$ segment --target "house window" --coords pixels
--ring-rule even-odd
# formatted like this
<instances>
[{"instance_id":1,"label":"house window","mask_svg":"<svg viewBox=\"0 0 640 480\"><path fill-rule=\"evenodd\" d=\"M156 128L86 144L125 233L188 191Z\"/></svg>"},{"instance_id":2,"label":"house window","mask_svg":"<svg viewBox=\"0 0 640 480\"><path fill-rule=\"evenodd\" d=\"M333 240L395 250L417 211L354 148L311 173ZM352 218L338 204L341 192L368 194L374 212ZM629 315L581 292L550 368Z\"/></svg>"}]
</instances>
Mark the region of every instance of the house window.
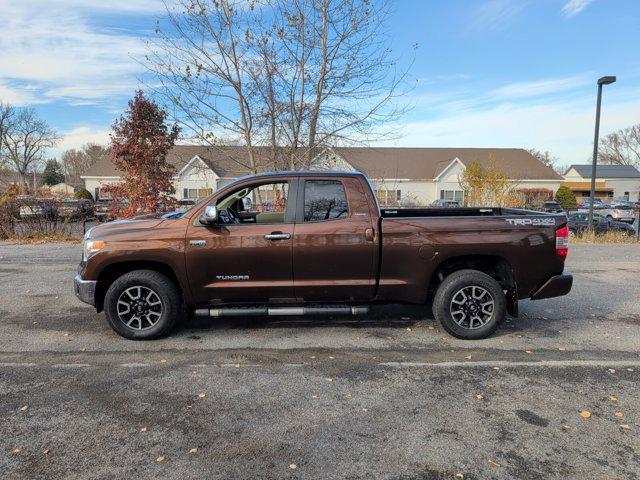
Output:
<instances>
[{"instance_id":1,"label":"house window","mask_svg":"<svg viewBox=\"0 0 640 480\"><path fill-rule=\"evenodd\" d=\"M111 198L111 193L109 192L105 192L103 188L96 187L95 190L95 199L96 201L103 200L110 200Z\"/></svg>"},{"instance_id":2,"label":"house window","mask_svg":"<svg viewBox=\"0 0 640 480\"><path fill-rule=\"evenodd\" d=\"M213 189L209 188L203 188L199 189L193 188L183 188L183 198L186 199L195 200L203 198L211 194Z\"/></svg>"},{"instance_id":3,"label":"house window","mask_svg":"<svg viewBox=\"0 0 640 480\"><path fill-rule=\"evenodd\" d=\"M455 201L461 204L463 203L464 196L464 192L461 190L440 190L440 199L447 201Z\"/></svg>"},{"instance_id":4,"label":"house window","mask_svg":"<svg viewBox=\"0 0 640 480\"><path fill-rule=\"evenodd\" d=\"M624 192L623 199L627 201L629 201L630 193L628 192Z\"/></svg>"},{"instance_id":5,"label":"house window","mask_svg":"<svg viewBox=\"0 0 640 480\"><path fill-rule=\"evenodd\" d=\"M402 194L401 190L378 189L375 193L379 204L383 207L393 207L398 206L402 198Z\"/></svg>"}]
</instances>

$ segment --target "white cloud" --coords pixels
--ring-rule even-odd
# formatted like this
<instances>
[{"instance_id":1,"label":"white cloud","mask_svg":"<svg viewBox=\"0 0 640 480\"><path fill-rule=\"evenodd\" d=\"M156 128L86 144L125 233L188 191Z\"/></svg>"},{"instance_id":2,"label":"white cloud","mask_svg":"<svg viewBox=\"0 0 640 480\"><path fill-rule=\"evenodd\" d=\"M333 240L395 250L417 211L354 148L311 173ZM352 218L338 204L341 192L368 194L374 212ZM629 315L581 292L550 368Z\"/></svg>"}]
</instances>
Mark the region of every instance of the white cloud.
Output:
<instances>
[{"instance_id":1,"label":"white cloud","mask_svg":"<svg viewBox=\"0 0 640 480\"><path fill-rule=\"evenodd\" d=\"M588 159L592 148L595 109L591 97L578 100L561 102L545 102L528 105L516 105L505 103L474 111L458 112L430 120L410 122L401 126L404 137L394 143L400 146L486 147L532 147L542 150L548 150L559 158L562 164L583 162ZM637 113L640 109L640 102L638 92L629 92L622 98L611 99L603 108L601 130L601 135L637 123Z\"/></svg>"},{"instance_id":2,"label":"white cloud","mask_svg":"<svg viewBox=\"0 0 640 480\"><path fill-rule=\"evenodd\" d=\"M511 24L520 14L526 6L525 2L521 0L489 0L484 3L472 11L473 20L469 23L469 31L476 32L499 30Z\"/></svg>"},{"instance_id":3,"label":"white cloud","mask_svg":"<svg viewBox=\"0 0 640 480\"><path fill-rule=\"evenodd\" d=\"M577 88L587 84L591 78L587 75L580 75L561 78L555 78L524 82L518 82L506 85L490 92L490 97L503 100L510 99L535 97L557 93L563 91Z\"/></svg>"},{"instance_id":4,"label":"white cloud","mask_svg":"<svg viewBox=\"0 0 640 480\"><path fill-rule=\"evenodd\" d=\"M57 153L73 148L77 149L90 142L106 146L109 142L109 136L110 130L106 130L101 127L96 127L88 125L83 125L75 128L62 134L62 141L58 144L56 149Z\"/></svg>"},{"instance_id":5,"label":"white cloud","mask_svg":"<svg viewBox=\"0 0 640 480\"><path fill-rule=\"evenodd\" d=\"M120 14L137 12L158 13L163 7L160 1L150 0L97 2L86 0L59 0L52 2L26 0L19 2L5 2L0 20L0 50L2 54L0 65L0 82L6 85L11 79L14 97L18 94L31 99L30 103L46 102L55 99L83 101L95 101L119 94L129 95L136 86L136 77L144 68L135 60L144 54L144 42L139 36L127 35L120 30L101 29L90 23L97 10L101 13ZM28 84L32 90L28 93L19 91L19 84ZM12 98L7 93L0 91L0 95Z\"/></svg>"},{"instance_id":6,"label":"white cloud","mask_svg":"<svg viewBox=\"0 0 640 480\"><path fill-rule=\"evenodd\" d=\"M593 0L569 0L562 9L562 13L568 18L571 18L577 15L585 9Z\"/></svg>"}]
</instances>

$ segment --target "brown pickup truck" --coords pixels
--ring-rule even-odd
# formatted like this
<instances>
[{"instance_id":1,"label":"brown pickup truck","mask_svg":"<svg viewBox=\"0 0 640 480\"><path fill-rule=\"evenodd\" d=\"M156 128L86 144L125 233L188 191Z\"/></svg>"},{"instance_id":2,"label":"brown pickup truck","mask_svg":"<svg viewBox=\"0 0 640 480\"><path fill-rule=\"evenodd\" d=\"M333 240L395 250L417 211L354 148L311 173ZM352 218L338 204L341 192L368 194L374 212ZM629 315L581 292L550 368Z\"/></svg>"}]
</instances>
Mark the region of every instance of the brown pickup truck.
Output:
<instances>
[{"instance_id":1,"label":"brown pickup truck","mask_svg":"<svg viewBox=\"0 0 640 480\"><path fill-rule=\"evenodd\" d=\"M371 304L392 303L432 304L435 317L451 335L474 340L492 334L507 312L516 317L520 298L540 299L565 295L571 290L572 276L563 271L568 245L567 216L504 208L460 208L380 209L368 179L359 172L279 172L240 178L185 211L113 222L94 227L85 235L82 260L75 281L75 292L79 299L104 311L114 331L129 339L152 339L168 334L180 319L189 314L211 317L261 315L365 314Z\"/></svg>"}]
</instances>

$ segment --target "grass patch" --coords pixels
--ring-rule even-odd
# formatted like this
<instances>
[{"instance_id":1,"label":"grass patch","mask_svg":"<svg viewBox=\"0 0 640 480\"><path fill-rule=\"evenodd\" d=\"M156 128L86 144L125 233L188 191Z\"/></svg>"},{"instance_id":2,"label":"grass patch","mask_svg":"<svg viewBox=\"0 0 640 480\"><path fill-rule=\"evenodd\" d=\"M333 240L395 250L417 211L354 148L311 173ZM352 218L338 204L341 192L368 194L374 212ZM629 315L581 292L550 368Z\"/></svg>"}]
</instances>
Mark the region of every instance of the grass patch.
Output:
<instances>
[{"instance_id":1,"label":"grass patch","mask_svg":"<svg viewBox=\"0 0 640 480\"><path fill-rule=\"evenodd\" d=\"M592 231L588 231L578 236L571 234L571 243L579 244L592 243L626 243L624 244L633 243L638 243L636 235L629 235L621 232L613 231L600 234L596 234Z\"/></svg>"}]
</instances>

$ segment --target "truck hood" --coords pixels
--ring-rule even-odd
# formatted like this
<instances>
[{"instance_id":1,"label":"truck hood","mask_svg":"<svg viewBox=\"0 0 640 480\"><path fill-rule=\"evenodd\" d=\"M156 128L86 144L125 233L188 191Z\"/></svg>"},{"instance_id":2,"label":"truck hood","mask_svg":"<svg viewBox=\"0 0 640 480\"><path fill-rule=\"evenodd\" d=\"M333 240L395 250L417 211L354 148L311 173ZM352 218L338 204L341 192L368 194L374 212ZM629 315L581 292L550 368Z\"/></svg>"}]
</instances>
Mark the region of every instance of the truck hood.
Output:
<instances>
[{"instance_id":1,"label":"truck hood","mask_svg":"<svg viewBox=\"0 0 640 480\"><path fill-rule=\"evenodd\" d=\"M92 227L88 233L90 238L94 238L100 236L145 230L151 229L156 227L164 221L163 214L153 214L109 222Z\"/></svg>"}]
</instances>

